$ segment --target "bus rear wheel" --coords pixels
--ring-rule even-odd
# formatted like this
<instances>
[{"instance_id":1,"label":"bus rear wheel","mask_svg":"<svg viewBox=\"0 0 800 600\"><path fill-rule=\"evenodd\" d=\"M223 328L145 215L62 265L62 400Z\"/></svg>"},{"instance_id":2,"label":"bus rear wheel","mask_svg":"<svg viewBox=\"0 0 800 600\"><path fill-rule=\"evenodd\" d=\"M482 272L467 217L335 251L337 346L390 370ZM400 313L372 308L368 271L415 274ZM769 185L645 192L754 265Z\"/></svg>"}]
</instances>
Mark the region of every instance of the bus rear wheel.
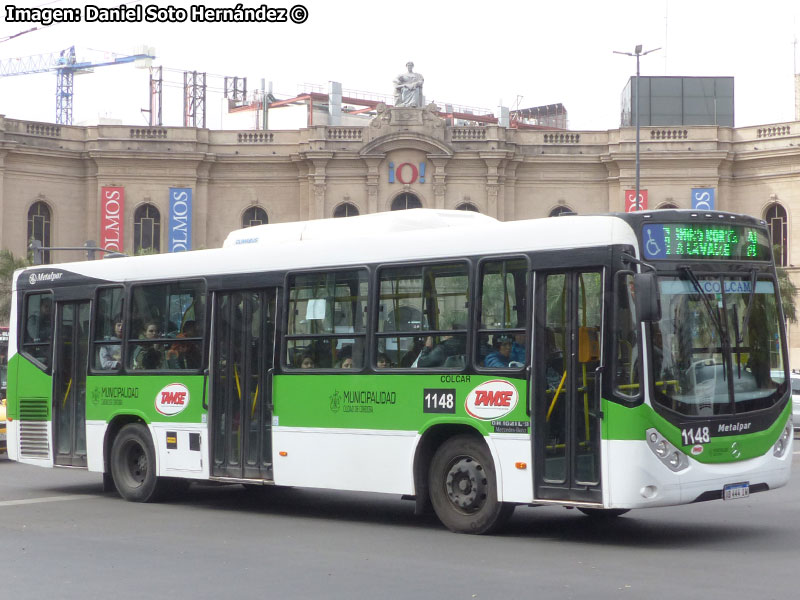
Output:
<instances>
[{"instance_id":1,"label":"bus rear wheel","mask_svg":"<svg viewBox=\"0 0 800 600\"><path fill-rule=\"evenodd\" d=\"M435 512L442 523L453 532L477 534L490 533L503 525L512 514L515 505L497 501L497 480L493 461L486 445L478 437L463 435L451 438L442 444L434 455L429 472L429 482L430 498Z\"/></svg>"},{"instance_id":2,"label":"bus rear wheel","mask_svg":"<svg viewBox=\"0 0 800 600\"><path fill-rule=\"evenodd\" d=\"M113 443L111 454L111 472L115 487L121 496L126 500L136 502L151 502L159 499L163 490L163 486L156 475L156 467L155 450L150 433L145 425L138 423L132 423L122 428Z\"/></svg>"}]
</instances>

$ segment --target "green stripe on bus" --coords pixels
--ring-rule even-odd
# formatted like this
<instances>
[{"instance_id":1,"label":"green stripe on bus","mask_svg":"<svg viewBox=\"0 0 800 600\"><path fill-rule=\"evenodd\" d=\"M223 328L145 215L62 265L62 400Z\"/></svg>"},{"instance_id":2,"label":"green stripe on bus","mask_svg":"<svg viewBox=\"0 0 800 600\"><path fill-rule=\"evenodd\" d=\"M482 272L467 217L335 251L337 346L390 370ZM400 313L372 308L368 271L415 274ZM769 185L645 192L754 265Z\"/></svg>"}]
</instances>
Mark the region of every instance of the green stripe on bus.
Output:
<instances>
[{"instance_id":1,"label":"green stripe on bus","mask_svg":"<svg viewBox=\"0 0 800 600\"><path fill-rule=\"evenodd\" d=\"M485 435L501 430L508 424L510 429L529 430L530 418L526 411L526 380L484 375L399 374L363 375L283 375L274 377L274 410L279 425L293 427L398 430L422 432L434 424L444 422L469 424ZM492 420L482 420L469 415L466 409L467 396L480 384L493 380L500 380L510 382L517 389L517 403L510 412ZM449 402L450 393L454 399Z\"/></svg>"},{"instance_id":2,"label":"green stripe on bus","mask_svg":"<svg viewBox=\"0 0 800 600\"><path fill-rule=\"evenodd\" d=\"M603 438L615 440L634 440L645 441L645 431L650 428L655 428L673 445L698 462L706 464L714 464L734 462L758 457L770 452L786 425L791 409L791 403L787 404L780 416L770 428L757 432L749 432L738 435L715 435L714 431L709 431L710 441L703 444L683 445L680 428L673 425L660 416L649 406L643 404L632 409L613 402L604 401ZM694 422L692 428L703 427L703 422ZM742 420L746 421L747 417L743 415Z\"/></svg>"}]
</instances>

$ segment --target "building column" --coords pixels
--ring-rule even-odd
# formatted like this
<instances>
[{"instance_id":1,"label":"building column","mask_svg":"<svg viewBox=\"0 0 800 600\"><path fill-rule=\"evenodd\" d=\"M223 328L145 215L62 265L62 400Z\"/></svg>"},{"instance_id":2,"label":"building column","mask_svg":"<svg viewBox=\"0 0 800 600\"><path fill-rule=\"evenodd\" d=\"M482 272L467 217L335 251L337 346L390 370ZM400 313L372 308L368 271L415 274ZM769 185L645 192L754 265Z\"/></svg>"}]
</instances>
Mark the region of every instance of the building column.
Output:
<instances>
[{"instance_id":1,"label":"building column","mask_svg":"<svg viewBox=\"0 0 800 600\"><path fill-rule=\"evenodd\" d=\"M366 184L367 188L367 214L373 214L379 212L378 202L379 200L379 168L386 155L371 157L365 157L364 160L367 166Z\"/></svg>"},{"instance_id":2,"label":"building column","mask_svg":"<svg viewBox=\"0 0 800 600\"><path fill-rule=\"evenodd\" d=\"M192 249L208 248L208 242L210 235L211 219L208 218L209 210L208 182L211 163L207 161L203 161L198 164L197 173L195 181L195 189L193 202L192 229L193 236L192 245ZM195 226L201 223L205 226L197 227Z\"/></svg>"},{"instance_id":3,"label":"building column","mask_svg":"<svg viewBox=\"0 0 800 600\"><path fill-rule=\"evenodd\" d=\"M490 216L500 219L500 215L498 213L498 206L499 184L495 183L486 183L487 199L487 211Z\"/></svg>"},{"instance_id":4,"label":"building column","mask_svg":"<svg viewBox=\"0 0 800 600\"><path fill-rule=\"evenodd\" d=\"M100 208L100 187L98 179L98 174L99 168L96 159L87 159L87 175L84 187L84 199L85 221L86 239L94 241L98 247L101 241ZM102 258L105 253L99 253L98 258Z\"/></svg>"},{"instance_id":5,"label":"building column","mask_svg":"<svg viewBox=\"0 0 800 600\"><path fill-rule=\"evenodd\" d=\"M311 190L313 191L313 200L309 209L309 219L320 219L325 217L326 185L326 165L333 156L333 152L309 152L304 156L313 164L314 168L313 173L310 172L308 177Z\"/></svg>"},{"instance_id":6,"label":"building column","mask_svg":"<svg viewBox=\"0 0 800 600\"><path fill-rule=\"evenodd\" d=\"M509 221L516 220L516 170L519 163L515 161L508 161L504 168L505 175L503 179L502 189L502 211L504 220Z\"/></svg>"},{"instance_id":7,"label":"building column","mask_svg":"<svg viewBox=\"0 0 800 600\"><path fill-rule=\"evenodd\" d=\"M437 209L444 209L446 205L446 166L450 158L449 156L435 156L429 155L428 158L433 165L433 177L434 207Z\"/></svg>"},{"instance_id":8,"label":"building column","mask_svg":"<svg viewBox=\"0 0 800 600\"><path fill-rule=\"evenodd\" d=\"M498 206L498 199L500 183L500 166L503 158L492 153L481 153L481 157L484 161L487 168L486 179L487 201L487 211L488 215L502 220L502 214L499 213Z\"/></svg>"}]
</instances>

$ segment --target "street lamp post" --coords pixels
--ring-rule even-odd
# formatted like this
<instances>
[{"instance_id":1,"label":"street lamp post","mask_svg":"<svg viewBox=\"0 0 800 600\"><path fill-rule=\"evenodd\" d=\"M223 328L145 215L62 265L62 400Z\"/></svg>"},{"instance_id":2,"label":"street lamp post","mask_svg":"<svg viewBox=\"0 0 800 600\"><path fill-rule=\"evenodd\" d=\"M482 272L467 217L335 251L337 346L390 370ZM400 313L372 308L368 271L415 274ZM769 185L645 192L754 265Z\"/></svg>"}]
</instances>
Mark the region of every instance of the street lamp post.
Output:
<instances>
[{"instance_id":1,"label":"street lamp post","mask_svg":"<svg viewBox=\"0 0 800 600\"><path fill-rule=\"evenodd\" d=\"M640 69L640 57L656 51L661 48L657 48L642 52L642 45L636 45L634 53L617 51L613 51L613 53L636 57L635 103L635 109L634 114L636 134L635 153L635 203L636 211L640 211L640 135L639 112L639 91Z\"/></svg>"}]
</instances>

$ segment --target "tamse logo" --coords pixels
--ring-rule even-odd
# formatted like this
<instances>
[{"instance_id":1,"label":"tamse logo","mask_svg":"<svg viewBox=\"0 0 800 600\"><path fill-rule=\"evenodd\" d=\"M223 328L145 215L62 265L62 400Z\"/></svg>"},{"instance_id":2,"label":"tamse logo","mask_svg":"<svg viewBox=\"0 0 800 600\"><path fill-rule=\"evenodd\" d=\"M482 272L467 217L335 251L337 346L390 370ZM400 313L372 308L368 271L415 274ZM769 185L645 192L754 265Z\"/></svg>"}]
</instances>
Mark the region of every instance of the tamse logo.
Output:
<instances>
[{"instance_id":1,"label":"tamse logo","mask_svg":"<svg viewBox=\"0 0 800 600\"><path fill-rule=\"evenodd\" d=\"M190 400L190 396L188 388L184 385L180 383L173 383L164 387L156 394L155 401L155 408L161 414L167 416L173 416L178 414L187 408Z\"/></svg>"},{"instance_id":2,"label":"tamse logo","mask_svg":"<svg viewBox=\"0 0 800 600\"><path fill-rule=\"evenodd\" d=\"M498 419L512 412L517 405L519 396L515 386L506 380L490 380L479 385L468 394L465 404L465 409L469 415L475 418L488 421Z\"/></svg>"}]
</instances>

